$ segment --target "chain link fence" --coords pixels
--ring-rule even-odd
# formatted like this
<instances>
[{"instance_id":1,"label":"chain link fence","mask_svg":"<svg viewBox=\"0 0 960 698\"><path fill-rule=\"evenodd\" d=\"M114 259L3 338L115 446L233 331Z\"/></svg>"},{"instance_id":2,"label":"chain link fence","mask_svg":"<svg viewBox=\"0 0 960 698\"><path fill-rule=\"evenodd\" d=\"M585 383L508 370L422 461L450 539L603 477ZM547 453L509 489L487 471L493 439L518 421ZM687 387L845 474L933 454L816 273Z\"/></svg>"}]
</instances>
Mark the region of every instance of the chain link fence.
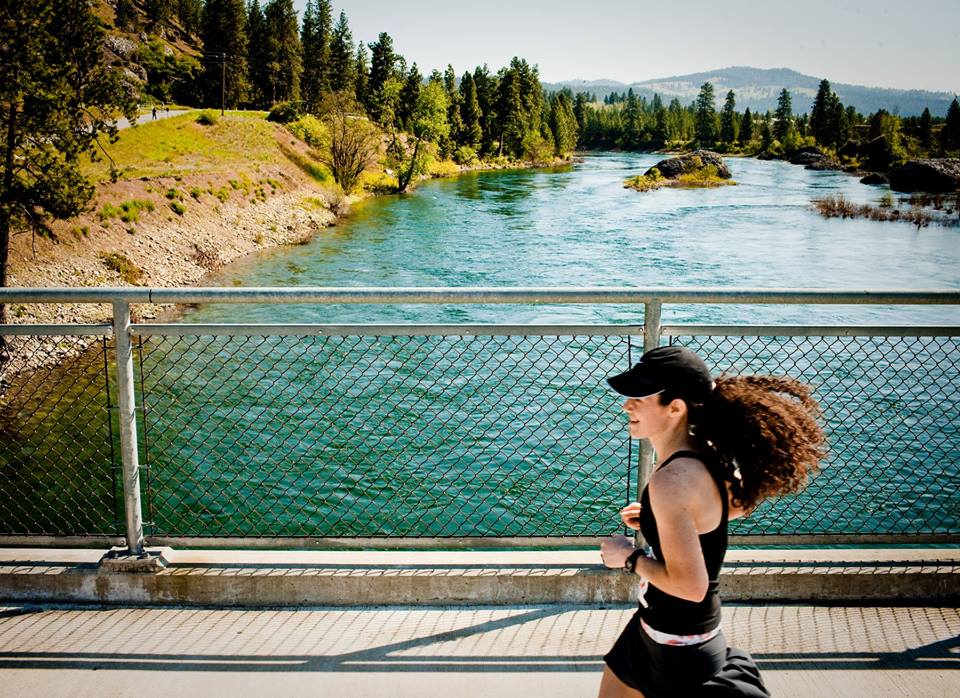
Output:
<instances>
[{"instance_id":1,"label":"chain link fence","mask_svg":"<svg viewBox=\"0 0 960 698\"><path fill-rule=\"evenodd\" d=\"M47 335L6 337L12 358L0 374L0 535L90 536L91 535L122 535L123 505L117 425L112 409L111 340L105 337Z\"/></svg>"},{"instance_id":2,"label":"chain link fence","mask_svg":"<svg viewBox=\"0 0 960 698\"><path fill-rule=\"evenodd\" d=\"M448 537L453 536L593 536L616 526L616 509L630 493L631 452L613 396L601 386L602 378L629 365L630 338L597 336L345 336L269 337L153 336L140 339L145 425L141 462L150 466L147 533L162 536Z\"/></svg>"},{"instance_id":3,"label":"chain link fence","mask_svg":"<svg viewBox=\"0 0 960 698\"><path fill-rule=\"evenodd\" d=\"M254 538L461 538L596 537L619 529L618 507L636 497L638 448L627 439L619 398L605 387L604 377L628 367L643 351L638 329L552 334L537 328L500 334L420 334L397 328L351 334L320 331L192 332L189 326L134 332L144 533L150 538L233 538L239 546ZM661 342L682 344L701 354L718 373L786 373L812 384L824 410L831 454L805 492L769 503L733 527L731 533L750 536L873 535L901 541L920 535L960 536L960 337L951 331L937 336L803 336L702 333L692 328L668 328ZM115 357L111 338L19 337L23 366L6 370L0 405L0 536L122 536L123 507L115 403Z\"/></svg>"},{"instance_id":4,"label":"chain link fence","mask_svg":"<svg viewBox=\"0 0 960 698\"><path fill-rule=\"evenodd\" d=\"M872 534L955 534L960 532L960 337L874 336L870 337L684 336L664 336L664 342L680 344L698 352L718 372L788 374L813 386L824 413L823 418L830 450L824 466L802 493L764 503L749 517L731 525L732 535Z\"/></svg>"}]
</instances>

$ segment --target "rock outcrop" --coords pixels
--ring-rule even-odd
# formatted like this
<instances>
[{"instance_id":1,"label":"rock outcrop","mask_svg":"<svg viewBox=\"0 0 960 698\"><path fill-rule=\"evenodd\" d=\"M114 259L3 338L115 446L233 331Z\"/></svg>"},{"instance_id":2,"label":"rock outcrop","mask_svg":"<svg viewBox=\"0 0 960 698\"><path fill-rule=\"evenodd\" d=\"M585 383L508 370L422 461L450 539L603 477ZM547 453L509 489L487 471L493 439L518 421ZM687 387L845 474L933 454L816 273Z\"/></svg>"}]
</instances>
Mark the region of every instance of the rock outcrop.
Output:
<instances>
[{"instance_id":1,"label":"rock outcrop","mask_svg":"<svg viewBox=\"0 0 960 698\"><path fill-rule=\"evenodd\" d=\"M882 185L888 183L888 179L886 175L882 173L870 173L860 179L861 183L869 185Z\"/></svg>"},{"instance_id":2,"label":"rock outcrop","mask_svg":"<svg viewBox=\"0 0 960 698\"><path fill-rule=\"evenodd\" d=\"M932 192L950 192L960 190L960 158L945 158L941 159L921 159L909 161L905 164L890 171L889 176L889 183L893 190L903 192L923 191Z\"/></svg>"},{"instance_id":3,"label":"rock outcrop","mask_svg":"<svg viewBox=\"0 0 960 698\"><path fill-rule=\"evenodd\" d=\"M659 162L644 174L650 175L655 168L663 178L675 179L684 174L696 173L708 166L716 168L716 176L722 179L728 179L732 176L719 154L704 150L698 150L691 153L668 159Z\"/></svg>"}]
</instances>

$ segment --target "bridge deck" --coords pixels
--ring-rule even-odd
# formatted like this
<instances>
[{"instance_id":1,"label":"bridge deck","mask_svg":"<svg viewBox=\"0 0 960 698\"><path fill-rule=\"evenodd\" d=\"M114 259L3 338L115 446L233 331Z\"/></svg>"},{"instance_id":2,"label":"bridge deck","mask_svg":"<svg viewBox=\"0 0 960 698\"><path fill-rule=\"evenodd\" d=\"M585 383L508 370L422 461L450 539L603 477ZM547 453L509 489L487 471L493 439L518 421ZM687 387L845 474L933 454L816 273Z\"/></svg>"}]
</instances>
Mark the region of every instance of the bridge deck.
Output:
<instances>
[{"instance_id":1,"label":"bridge deck","mask_svg":"<svg viewBox=\"0 0 960 698\"><path fill-rule=\"evenodd\" d=\"M249 609L0 606L0 694L22 696L218 695L441 696L594 696L602 667L601 656L613 642L633 608L621 604L614 606L531 605L518 606ZM800 605L731 605L725 611L725 628L731 643L753 653L771 690L776 696L960 696L960 609L937 607L839 607Z\"/></svg>"}]
</instances>

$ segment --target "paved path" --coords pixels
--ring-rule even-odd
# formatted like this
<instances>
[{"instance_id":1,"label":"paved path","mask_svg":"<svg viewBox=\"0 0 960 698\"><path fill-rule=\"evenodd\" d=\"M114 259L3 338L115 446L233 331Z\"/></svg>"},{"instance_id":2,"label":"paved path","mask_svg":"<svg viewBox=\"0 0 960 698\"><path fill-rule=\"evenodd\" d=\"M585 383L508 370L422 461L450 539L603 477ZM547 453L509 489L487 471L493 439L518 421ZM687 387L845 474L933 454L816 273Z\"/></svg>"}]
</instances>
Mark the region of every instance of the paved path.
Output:
<instances>
[{"instance_id":1,"label":"paved path","mask_svg":"<svg viewBox=\"0 0 960 698\"><path fill-rule=\"evenodd\" d=\"M186 113L191 110L171 110L168 112L158 108L156 120L173 117ZM150 111L139 114L135 121L139 126L150 122L154 120ZM121 118L116 121L118 129L122 130L129 127L132 124L125 118Z\"/></svg>"},{"instance_id":2,"label":"paved path","mask_svg":"<svg viewBox=\"0 0 960 698\"><path fill-rule=\"evenodd\" d=\"M233 610L186 608L64 608L0 607L0 696L189 696L304 695L358 698L369 696L579 697L596 695L602 658L632 611L629 607L531 606L452 608L342 608ZM784 698L814 696L960 696L960 609L904 607L731 606L726 609L725 628L732 644L748 649L754 655L773 694Z\"/></svg>"}]
</instances>

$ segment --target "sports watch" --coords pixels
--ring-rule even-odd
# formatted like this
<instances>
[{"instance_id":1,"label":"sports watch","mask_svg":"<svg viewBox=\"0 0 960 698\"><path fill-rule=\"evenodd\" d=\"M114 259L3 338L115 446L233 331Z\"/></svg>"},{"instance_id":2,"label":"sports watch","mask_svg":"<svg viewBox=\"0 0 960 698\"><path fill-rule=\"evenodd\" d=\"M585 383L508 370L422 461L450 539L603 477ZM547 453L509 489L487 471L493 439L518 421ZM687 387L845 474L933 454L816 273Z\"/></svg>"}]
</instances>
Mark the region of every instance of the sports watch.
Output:
<instances>
[{"instance_id":1,"label":"sports watch","mask_svg":"<svg viewBox=\"0 0 960 698\"><path fill-rule=\"evenodd\" d=\"M635 571L636 562L638 558L644 555L644 551L641 547L633 551L626 559L622 568L625 573L633 574Z\"/></svg>"}]
</instances>

